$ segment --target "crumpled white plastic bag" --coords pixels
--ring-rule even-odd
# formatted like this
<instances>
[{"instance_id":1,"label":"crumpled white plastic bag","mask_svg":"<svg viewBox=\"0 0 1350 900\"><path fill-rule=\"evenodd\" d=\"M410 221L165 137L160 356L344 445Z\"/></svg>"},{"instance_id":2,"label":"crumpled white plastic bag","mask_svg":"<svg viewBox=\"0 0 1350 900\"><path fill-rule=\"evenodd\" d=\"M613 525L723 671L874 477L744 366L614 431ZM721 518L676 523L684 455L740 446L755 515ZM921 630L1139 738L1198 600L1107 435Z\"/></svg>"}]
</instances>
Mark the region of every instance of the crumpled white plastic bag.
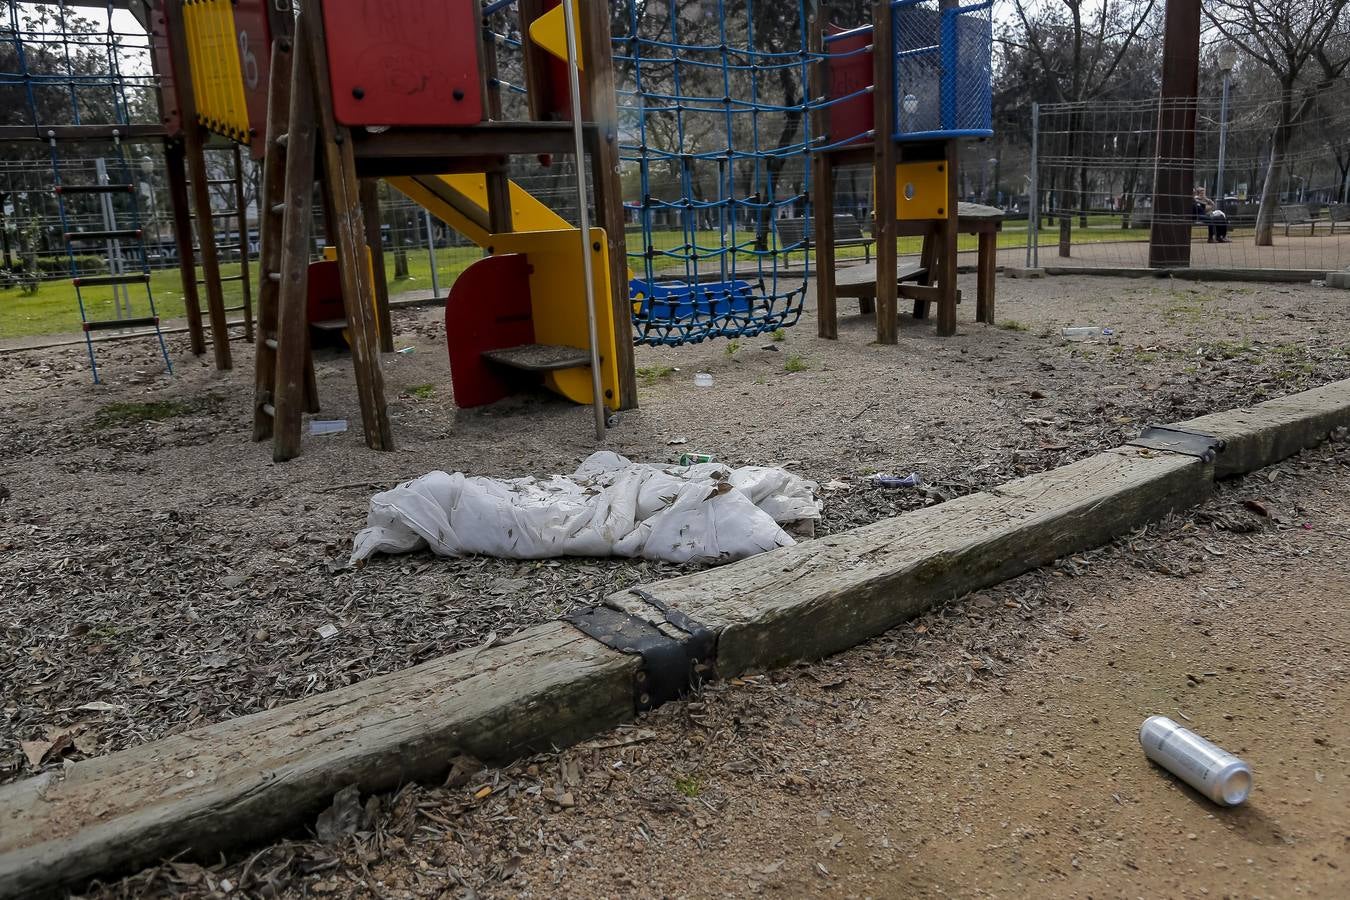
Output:
<instances>
[{"instance_id":1,"label":"crumpled white plastic bag","mask_svg":"<svg viewBox=\"0 0 1350 900\"><path fill-rule=\"evenodd\" d=\"M373 496L366 526L355 538L351 563L360 563L376 553L406 553L426 547L444 557L474 554L523 559L569 556L624 556L679 562L736 560L795 542L779 524L819 518L821 505L815 498L816 484L779 468L750 466L734 469L718 463L665 467L633 463L612 451L596 451L570 476L500 480L436 471Z\"/></svg>"}]
</instances>

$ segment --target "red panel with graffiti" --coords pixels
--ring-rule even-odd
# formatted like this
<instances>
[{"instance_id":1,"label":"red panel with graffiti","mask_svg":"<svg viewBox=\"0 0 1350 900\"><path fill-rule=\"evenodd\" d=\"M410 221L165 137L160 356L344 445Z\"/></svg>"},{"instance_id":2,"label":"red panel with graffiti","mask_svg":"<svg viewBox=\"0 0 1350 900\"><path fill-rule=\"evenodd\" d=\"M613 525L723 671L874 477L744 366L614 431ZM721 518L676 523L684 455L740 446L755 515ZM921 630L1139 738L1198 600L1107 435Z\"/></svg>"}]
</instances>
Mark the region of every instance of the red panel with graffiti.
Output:
<instances>
[{"instance_id":1,"label":"red panel with graffiti","mask_svg":"<svg viewBox=\"0 0 1350 900\"><path fill-rule=\"evenodd\" d=\"M237 48L240 58L240 70L243 80L250 136L250 150L255 159L261 159L264 154L270 65L271 37L268 8L271 0L235 0L233 12Z\"/></svg>"},{"instance_id":2,"label":"red panel with graffiti","mask_svg":"<svg viewBox=\"0 0 1350 900\"><path fill-rule=\"evenodd\" d=\"M483 117L478 46L480 25L477 0L322 0L335 118L344 125L448 126L477 124Z\"/></svg>"}]
</instances>

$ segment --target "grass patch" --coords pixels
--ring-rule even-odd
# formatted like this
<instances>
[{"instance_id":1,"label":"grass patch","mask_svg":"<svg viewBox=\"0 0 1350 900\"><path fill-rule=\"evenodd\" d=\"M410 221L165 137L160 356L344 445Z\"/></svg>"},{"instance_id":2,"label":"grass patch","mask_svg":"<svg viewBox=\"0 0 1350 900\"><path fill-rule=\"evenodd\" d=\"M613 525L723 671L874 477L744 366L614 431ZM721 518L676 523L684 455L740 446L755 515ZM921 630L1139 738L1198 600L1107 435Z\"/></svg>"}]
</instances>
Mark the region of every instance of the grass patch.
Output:
<instances>
[{"instance_id":1,"label":"grass patch","mask_svg":"<svg viewBox=\"0 0 1350 900\"><path fill-rule=\"evenodd\" d=\"M999 323L998 327L1004 330L1019 332L1027 332L1031 330L1029 326L1016 320L1006 320L1003 322Z\"/></svg>"},{"instance_id":2,"label":"grass patch","mask_svg":"<svg viewBox=\"0 0 1350 900\"><path fill-rule=\"evenodd\" d=\"M404 392L404 396L420 399L430 399L435 393L435 386L431 384L423 384L406 388Z\"/></svg>"},{"instance_id":3,"label":"grass patch","mask_svg":"<svg viewBox=\"0 0 1350 900\"><path fill-rule=\"evenodd\" d=\"M675 786L677 791L686 797L693 798L699 797L703 790L703 786L700 780L691 776L683 776L675 779Z\"/></svg>"},{"instance_id":4,"label":"grass patch","mask_svg":"<svg viewBox=\"0 0 1350 900\"><path fill-rule=\"evenodd\" d=\"M659 365L653 366L641 367L637 369L637 375L647 386L651 386L661 379L668 378L674 373L675 369L670 366Z\"/></svg>"},{"instance_id":5,"label":"grass patch","mask_svg":"<svg viewBox=\"0 0 1350 900\"><path fill-rule=\"evenodd\" d=\"M773 343L781 343L786 341L787 337L785 330L780 328L770 333L770 338Z\"/></svg>"},{"instance_id":6,"label":"grass patch","mask_svg":"<svg viewBox=\"0 0 1350 900\"><path fill-rule=\"evenodd\" d=\"M785 361L785 371L789 373L795 373L804 371L809 368L809 364L807 360L799 354L794 353L789 355Z\"/></svg>"},{"instance_id":7,"label":"grass patch","mask_svg":"<svg viewBox=\"0 0 1350 900\"><path fill-rule=\"evenodd\" d=\"M725 354L729 357L734 356L742 347L741 342L737 339L730 339L724 347Z\"/></svg>"},{"instance_id":8,"label":"grass patch","mask_svg":"<svg viewBox=\"0 0 1350 900\"><path fill-rule=\"evenodd\" d=\"M104 428L129 425L152 421L162 421L190 414L200 409L200 404L173 400L163 400L139 403L129 402L108 404L97 411L94 417L94 428Z\"/></svg>"}]
</instances>

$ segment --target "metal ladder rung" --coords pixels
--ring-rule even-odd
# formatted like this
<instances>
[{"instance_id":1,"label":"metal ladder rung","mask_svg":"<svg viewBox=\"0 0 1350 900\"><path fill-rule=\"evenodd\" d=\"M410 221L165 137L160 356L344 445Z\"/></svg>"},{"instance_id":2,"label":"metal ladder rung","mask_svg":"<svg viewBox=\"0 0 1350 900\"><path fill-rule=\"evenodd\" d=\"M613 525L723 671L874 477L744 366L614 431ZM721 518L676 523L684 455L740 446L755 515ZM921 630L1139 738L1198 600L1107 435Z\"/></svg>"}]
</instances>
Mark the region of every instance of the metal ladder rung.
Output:
<instances>
[{"instance_id":1,"label":"metal ladder rung","mask_svg":"<svg viewBox=\"0 0 1350 900\"><path fill-rule=\"evenodd\" d=\"M151 276L147 273L140 273L136 274L130 274L84 277L76 277L71 280L75 287L87 287L145 283L149 282Z\"/></svg>"},{"instance_id":2,"label":"metal ladder rung","mask_svg":"<svg viewBox=\"0 0 1350 900\"><path fill-rule=\"evenodd\" d=\"M81 241L91 241L126 238L131 239L140 239L143 234L142 229L121 229L117 230L70 232L64 233L64 240L71 243Z\"/></svg>"},{"instance_id":3,"label":"metal ladder rung","mask_svg":"<svg viewBox=\"0 0 1350 900\"><path fill-rule=\"evenodd\" d=\"M158 327L160 320L158 316L145 317L110 320L90 321L83 323L83 331L88 332L92 331L122 329L152 325Z\"/></svg>"},{"instance_id":4,"label":"metal ladder rung","mask_svg":"<svg viewBox=\"0 0 1350 900\"><path fill-rule=\"evenodd\" d=\"M88 194L111 193L134 193L135 188L134 184L104 184L102 185L58 185L53 188L54 194Z\"/></svg>"}]
</instances>

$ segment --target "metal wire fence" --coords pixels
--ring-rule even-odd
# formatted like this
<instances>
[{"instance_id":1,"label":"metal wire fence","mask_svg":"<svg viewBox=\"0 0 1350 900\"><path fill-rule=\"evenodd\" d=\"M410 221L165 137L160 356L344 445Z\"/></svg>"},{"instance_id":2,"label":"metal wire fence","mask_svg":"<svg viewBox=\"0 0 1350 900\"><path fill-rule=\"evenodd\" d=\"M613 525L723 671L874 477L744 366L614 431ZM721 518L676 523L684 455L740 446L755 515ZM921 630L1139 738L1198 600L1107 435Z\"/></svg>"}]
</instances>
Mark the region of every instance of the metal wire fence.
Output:
<instances>
[{"instance_id":1,"label":"metal wire fence","mask_svg":"<svg viewBox=\"0 0 1350 900\"><path fill-rule=\"evenodd\" d=\"M1030 266L1100 269L1128 269L1165 266L1221 270L1283 270L1311 277L1350 265L1350 136L1344 113L1350 102L1350 88L1343 84L1324 95L1292 131L1287 147L1277 146L1280 100L1241 100L1226 104L1221 96L1162 107L1160 101L1102 102L1042 105L1036 109L1031 180L1033 206L1025 262Z\"/></svg>"}]
</instances>

